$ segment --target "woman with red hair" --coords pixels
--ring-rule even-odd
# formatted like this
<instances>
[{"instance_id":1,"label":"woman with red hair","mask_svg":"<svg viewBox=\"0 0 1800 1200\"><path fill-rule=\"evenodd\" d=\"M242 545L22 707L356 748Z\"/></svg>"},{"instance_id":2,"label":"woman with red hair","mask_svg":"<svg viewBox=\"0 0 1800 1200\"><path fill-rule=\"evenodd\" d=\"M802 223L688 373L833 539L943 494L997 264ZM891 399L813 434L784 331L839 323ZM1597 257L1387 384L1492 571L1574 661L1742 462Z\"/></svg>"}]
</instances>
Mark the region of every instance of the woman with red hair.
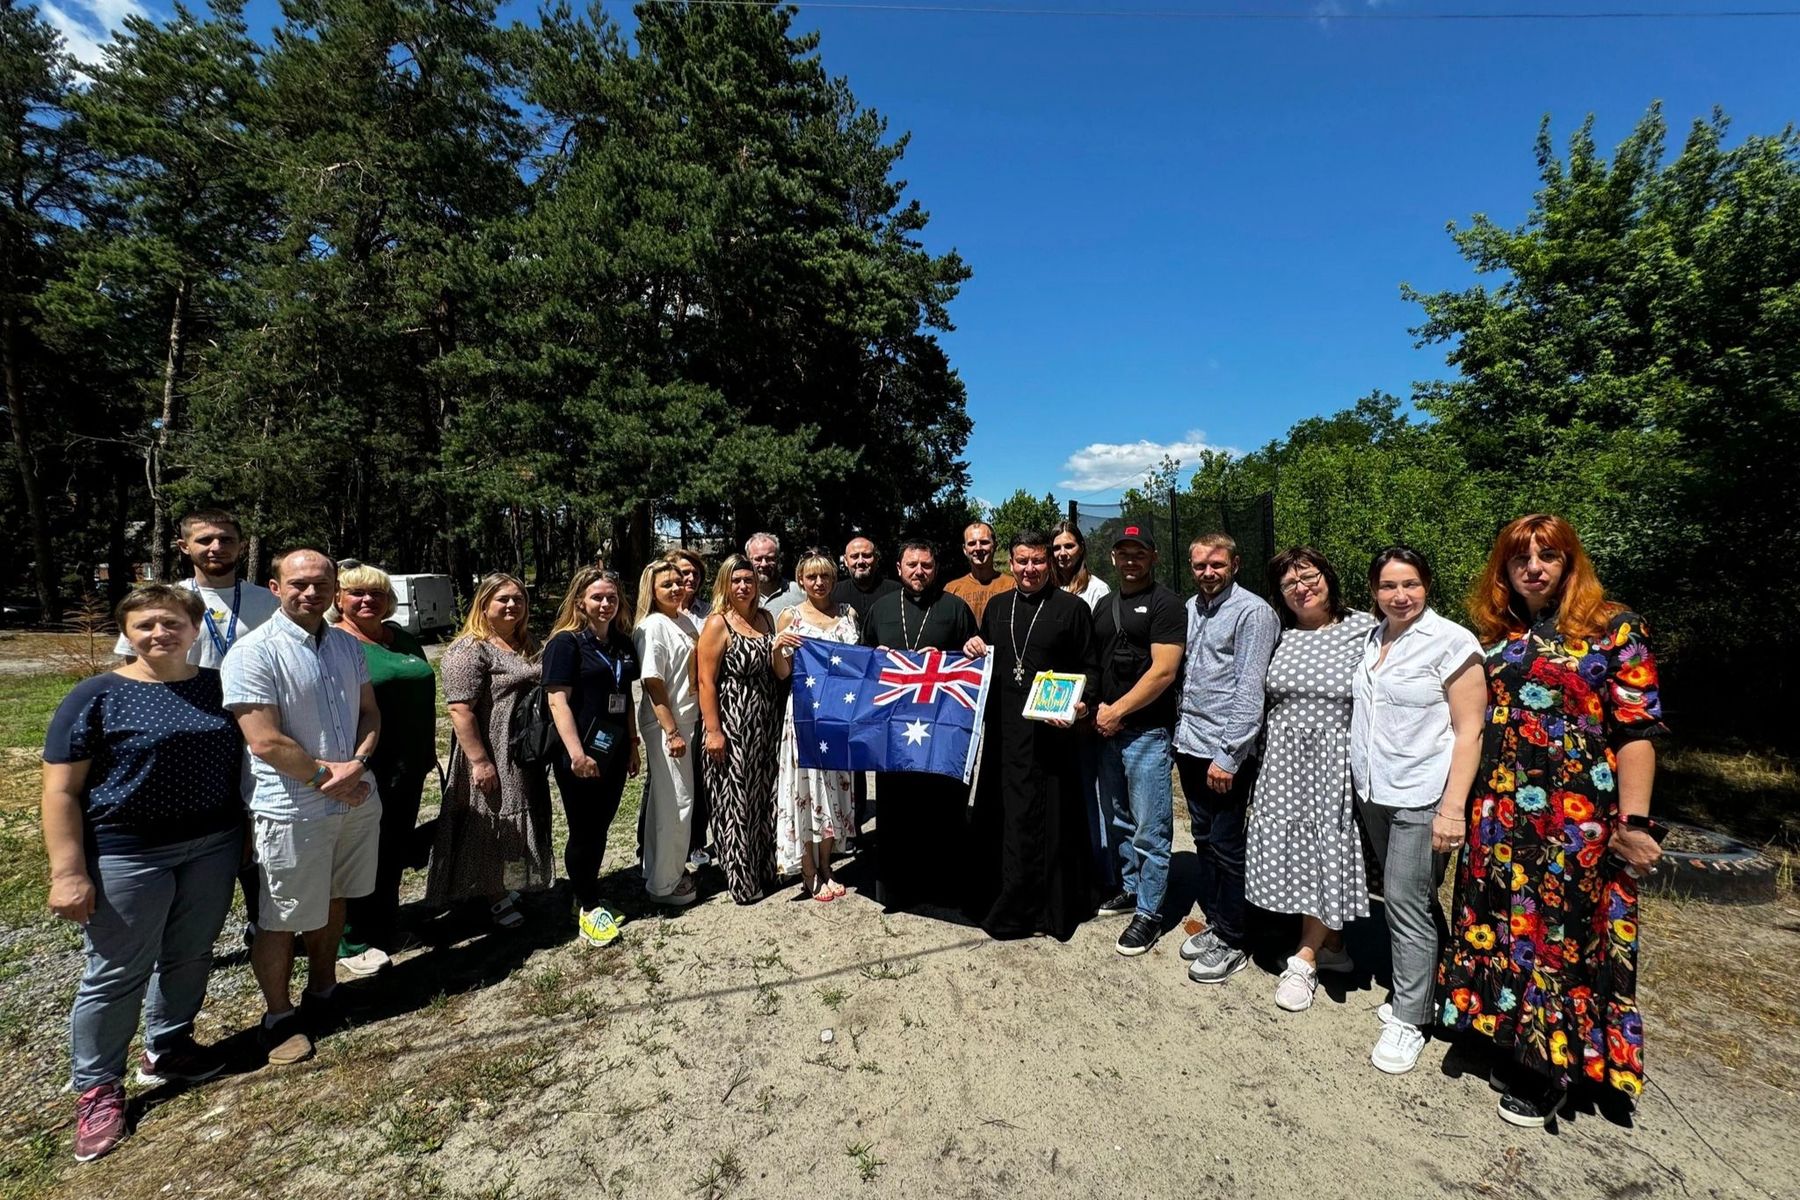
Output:
<instances>
[{"instance_id":1,"label":"woman with red hair","mask_svg":"<svg viewBox=\"0 0 1800 1200\"><path fill-rule=\"evenodd\" d=\"M1644 1077L1642 1025L1636 1002L1637 882L1660 858L1660 828L1648 818L1656 756L1650 738L1662 733L1657 671L1642 618L1608 599L1574 529L1558 516L1534 513L1504 527L1470 596L1469 611L1484 643L1489 700L1482 759L1469 807L1467 840L1457 866L1453 933L1437 971L1444 1026L1489 1036L1505 1055L1499 1115L1510 1124L1538 1128L1552 1122L1572 1080L1581 1077L1637 1096Z\"/></svg>"}]
</instances>

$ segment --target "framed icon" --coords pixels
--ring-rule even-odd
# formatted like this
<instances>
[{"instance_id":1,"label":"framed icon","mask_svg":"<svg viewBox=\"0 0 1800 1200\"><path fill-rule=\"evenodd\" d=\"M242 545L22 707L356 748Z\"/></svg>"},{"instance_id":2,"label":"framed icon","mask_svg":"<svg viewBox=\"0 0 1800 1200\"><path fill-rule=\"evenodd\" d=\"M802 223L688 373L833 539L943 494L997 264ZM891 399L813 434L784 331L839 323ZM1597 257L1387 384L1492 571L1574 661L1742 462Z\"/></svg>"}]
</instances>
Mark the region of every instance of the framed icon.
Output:
<instances>
[{"instance_id":1,"label":"framed icon","mask_svg":"<svg viewBox=\"0 0 1800 1200\"><path fill-rule=\"evenodd\" d=\"M1035 674L1022 715L1028 719L1038 720L1073 721L1085 687L1086 679L1085 675L1045 671Z\"/></svg>"}]
</instances>

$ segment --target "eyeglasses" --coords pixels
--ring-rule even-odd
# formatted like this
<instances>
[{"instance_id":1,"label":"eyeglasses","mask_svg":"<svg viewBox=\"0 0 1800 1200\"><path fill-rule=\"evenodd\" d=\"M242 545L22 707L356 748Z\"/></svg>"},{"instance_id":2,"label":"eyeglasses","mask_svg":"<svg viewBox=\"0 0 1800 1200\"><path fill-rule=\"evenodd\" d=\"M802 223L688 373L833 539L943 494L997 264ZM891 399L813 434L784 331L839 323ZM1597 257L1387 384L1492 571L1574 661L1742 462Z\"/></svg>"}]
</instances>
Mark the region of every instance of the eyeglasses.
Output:
<instances>
[{"instance_id":1,"label":"eyeglasses","mask_svg":"<svg viewBox=\"0 0 1800 1200\"><path fill-rule=\"evenodd\" d=\"M1302 588L1316 588L1323 580L1323 573L1315 570L1296 575L1294 579L1287 583L1281 585L1279 590L1284 595L1293 595Z\"/></svg>"}]
</instances>

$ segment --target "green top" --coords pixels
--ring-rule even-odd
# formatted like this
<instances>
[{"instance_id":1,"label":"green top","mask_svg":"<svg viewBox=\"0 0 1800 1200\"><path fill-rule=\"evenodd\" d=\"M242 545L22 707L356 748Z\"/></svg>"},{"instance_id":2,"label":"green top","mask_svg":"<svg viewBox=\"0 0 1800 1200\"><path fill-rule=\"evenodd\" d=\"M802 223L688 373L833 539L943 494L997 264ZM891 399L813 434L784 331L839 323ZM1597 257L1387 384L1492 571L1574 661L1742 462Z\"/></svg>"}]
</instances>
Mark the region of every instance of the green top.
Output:
<instances>
[{"instance_id":1,"label":"green top","mask_svg":"<svg viewBox=\"0 0 1800 1200\"><path fill-rule=\"evenodd\" d=\"M435 674L415 636L390 623L391 639L389 646L361 643L381 717L381 734L371 765L379 781L429 771L436 758L437 690Z\"/></svg>"}]
</instances>

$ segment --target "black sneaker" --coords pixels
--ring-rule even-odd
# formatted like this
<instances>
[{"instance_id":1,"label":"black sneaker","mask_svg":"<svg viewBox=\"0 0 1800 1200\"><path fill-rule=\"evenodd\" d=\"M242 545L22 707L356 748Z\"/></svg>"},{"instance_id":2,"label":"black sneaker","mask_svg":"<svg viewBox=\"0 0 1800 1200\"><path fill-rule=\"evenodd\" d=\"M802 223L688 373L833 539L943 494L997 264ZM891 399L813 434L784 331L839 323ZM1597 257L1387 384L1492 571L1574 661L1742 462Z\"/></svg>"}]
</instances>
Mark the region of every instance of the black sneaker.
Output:
<instances>
[{"instance_id":1,"label":"black sneaker","mask_svg":"<svg viewBox=\"0 0 1800 1200\"><path fill-rule=\"evenodd\" d=\"M1498 1114L1506 1123L1523 1128L1541 1128L1554 1127L1558 1110L1562 1107L1566 1095L1561 1089L1545 1086L1509 1089L1498 1103Z\"/></svg>"},{"instance_id":2,"label":"black sneaker","mask_svg":"<svg viewBox=\"0 0 1800 1200\"><path fill-rule=\"evenodd\" d=\"M1130 914L1136 912L1136 899L1133 894L1122 891L1116 895L1100 904L1097 910L1097 915L1104 916L1113 916Z\"/></svg>"},{"instance_id":3,"label":"black sneaker","mask_svg":"<svg viewBox=\"0 0 1800 1200\"><path fill-rule=\"evenodd\" d=\"M1150 949L1161 936L1160 923L1153 918L1137 913L1117 941L1115 948L1119 954L1127 956L1141 955Z\"/></svg>"}]
</instances>

